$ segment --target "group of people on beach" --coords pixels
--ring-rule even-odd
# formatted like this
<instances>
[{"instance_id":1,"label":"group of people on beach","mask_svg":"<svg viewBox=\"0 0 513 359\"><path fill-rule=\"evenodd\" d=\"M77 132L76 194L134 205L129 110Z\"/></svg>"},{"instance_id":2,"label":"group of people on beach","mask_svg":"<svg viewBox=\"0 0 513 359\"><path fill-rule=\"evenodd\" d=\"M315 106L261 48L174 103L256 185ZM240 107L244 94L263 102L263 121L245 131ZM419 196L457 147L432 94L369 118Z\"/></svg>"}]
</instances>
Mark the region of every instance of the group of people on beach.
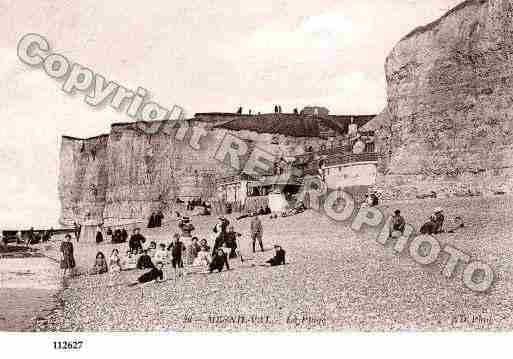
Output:
<instances>
[{"instance_id":1,"label":"group of people on beach","mask_svg":"<svg viewBox=\"0 0 513 359\"><path fill-rule=\"evenodd\" d=\"M153 212L150 217L148 223L147 228L157 228L162 226L162 222L164 218L162 211L157 211L159 212Z\"/></svg>"},{"instance_id":2,"label":"group of people on beach","mask_svg":"<svg viewBox=\"0 0 513 359\"><path fill-rule=\"evenodd\" d=\"M86 272L90 275L100 275L106 273L114 274L126 270L147 270L138 279L137 283L163 280L163 269L165 265L169 265L173 268L175 280L187 274L220 272L224 269L230 270L230 260L239 257L243 264L244 259L240 251L239 238L243 235L235 231L228 219L221 217L212 229L215 239L211 248L205 238L201 239L192 235L196 228L188 217L180 217L177 228L181 232L173 234L171 240L158 243L154 241L148 241L141 233L139 228L135 228L128 241L128 249L122 259L118 249L114 248L108 258L101 250L97 252L92 268ZM62 259L61 264L65 275L67 270L72 271L75 265L71 235L67 234L61 246ZM250 225L250 234L252 242L252 249L255 253L257 243L264 253L263 238L263 226L257 214L252 219ZM280 245L274 245L275 252L274 256L260 265L273 266L285 264L285 252Z\"/></svg>"},{"instance_id":3,"label":"group of people on beach","mask_svg":"<svg viewBox=\"0 0 513 359\"><path fill-rule=\"evenodd\" d=\"M104 238L103 231L103 226L98 224L96 231L95 240L98 245L104 242L104 240L108 241L112 243L125 243L128 238L128 231L124 228L118 228L114 230L109 226L106 231L106 235ZM78 238L77 241L78 243Z\"/></svg>"},{"instance_id":4,"label":"group of people on beach","mask_svg":"<svg viewBox=\"0 0 513 359\"><path fill-rule=\"evenodd\" d=\"M430 216L427 222L426 222L421 226L419 231L421 234L434 235L446 232L449 233L453 233L457 230L465 226L461 217L455 217L454 222L449 228L445 228L444 225L445 217L443 208L437 207ZM390 219L390 224L389 228L390 232L390 237L399 237L403 235L406 227L406 222L399 209L396 209L393 215Z\"/></svg>"}]
</instances>

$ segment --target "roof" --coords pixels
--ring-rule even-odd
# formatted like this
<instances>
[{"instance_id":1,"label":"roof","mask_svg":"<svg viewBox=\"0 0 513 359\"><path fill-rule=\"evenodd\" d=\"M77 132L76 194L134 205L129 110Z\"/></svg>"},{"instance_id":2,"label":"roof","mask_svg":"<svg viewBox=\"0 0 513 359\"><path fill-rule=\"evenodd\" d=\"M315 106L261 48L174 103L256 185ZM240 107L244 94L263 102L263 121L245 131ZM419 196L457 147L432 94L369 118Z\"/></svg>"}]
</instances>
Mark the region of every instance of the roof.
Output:
<instances>
[{"instance_id":1,"label":"roof","mask_svg":"<svg viewBox=\"0 0 513 359\"><path fill-rule=\"evenodd\" d=\"M321 137L321 132L323 126L339 134L344 134L348 132L349 124L353 121L359 128L377 116L375 115L335 115L319 116L301 115L290 113L272 113L256 115L225 113L197 113L193 119L185 119L182 121L202 121L221 122L213 127L237 131L247 130L259 133L278 134L291 137ZM139 122L120 122L111 124L112 129L123 127L138 129L135 125ZM97 138L108 137L109 133L85 139L62 135L63 138L73 140L92 140ZM166 123L171 121L165 120L158 122ZM154 124L154 122L145 122L150 123Z\"/></svg>"},{"instance_id":2,"label":"roof","mask_svg":"<svg viewBox=\"0 0 513 359\"><path fill-rule=\"evenodd\" d=\"M269 113L271 114L266 114L250 116L241 116L228 122L215 126L216 128L220 128L237 131L246 130L261 133L280 134L292 137L318 137L319 133L319 127L317 122L310 117L305 117L293 114L275 113Z\"/></svg>"},{"instance_id":3,"label":"roof","mask_svg":"<svg viewBox=\"0 0 513 359\"><path fill-rule=\"evenodd\" d=\"M388 107L385 107L382 112L371 120L361 127L360 131L375 131L377 130L384 125L388 123L390 118L390 114L388 110Z\"/></svg>"},{"instance_id":4,"label":"roof","mask_svg":"<svg viewBox=\"0 0 513 359\"><path fill-rule=\"evenodd\" d=\"M321 137L321 125L341 134L347 133L349 125L353 120L359 127L371 120L376 115L365 115L355 116L349 115L309 116L305 116L287 113L271 113L251 116L244 115L222 124L215 126L215 128L219 128L237 131L245 130L260 133L279 134L291 137Z\"/></svg>"}]
</instances>

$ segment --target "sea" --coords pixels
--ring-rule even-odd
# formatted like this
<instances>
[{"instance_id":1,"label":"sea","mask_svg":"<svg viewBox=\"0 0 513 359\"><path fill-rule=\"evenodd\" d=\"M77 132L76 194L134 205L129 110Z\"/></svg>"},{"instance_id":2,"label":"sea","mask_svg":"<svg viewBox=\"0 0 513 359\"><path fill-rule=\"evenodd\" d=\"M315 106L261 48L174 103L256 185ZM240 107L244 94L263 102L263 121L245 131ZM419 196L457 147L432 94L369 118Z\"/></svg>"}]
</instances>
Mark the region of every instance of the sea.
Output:
<instances>
[{"instance_id":1,"label":"sea","mask_svg":"<svg viewBox=\"0 0 513 359\"><path fill-rule=\"evenodd\" d=\"M53 259L42 256L31 256L22 258L16 258L6 257L0 258L0 331L34 331L36 322L44 318L59 305L58 295L62 288L62 277L60 273L59 264Z\"/></svg>"}]
</instances>

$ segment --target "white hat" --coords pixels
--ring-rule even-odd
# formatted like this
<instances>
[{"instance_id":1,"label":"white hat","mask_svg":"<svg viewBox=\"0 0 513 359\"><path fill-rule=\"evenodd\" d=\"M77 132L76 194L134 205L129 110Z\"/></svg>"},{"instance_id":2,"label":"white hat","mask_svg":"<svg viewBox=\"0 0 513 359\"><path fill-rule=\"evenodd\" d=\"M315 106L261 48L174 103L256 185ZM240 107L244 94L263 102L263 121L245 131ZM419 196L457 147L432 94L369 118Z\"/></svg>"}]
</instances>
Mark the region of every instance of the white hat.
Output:
<instances>
[{"instance_id":1,"label":"white hat","mask_svg":"<svg viewBox=\"0 0 513 359\"><path fill-rule=\"evenodd\" d=\"M434 209L434 213L444 212L442 211L444 210L440 207L438 207Z\"/></svg>"}]
</instances>

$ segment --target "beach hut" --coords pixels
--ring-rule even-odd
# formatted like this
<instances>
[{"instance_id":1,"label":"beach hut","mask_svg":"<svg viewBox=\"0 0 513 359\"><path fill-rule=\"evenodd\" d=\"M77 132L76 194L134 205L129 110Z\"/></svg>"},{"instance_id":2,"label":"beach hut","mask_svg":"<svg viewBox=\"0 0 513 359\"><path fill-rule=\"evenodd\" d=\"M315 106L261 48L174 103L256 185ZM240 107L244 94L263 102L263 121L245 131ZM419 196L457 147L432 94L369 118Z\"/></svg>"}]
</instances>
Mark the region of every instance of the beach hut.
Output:
<instances>
[{"instance_id":1,"label":"beach hut","mask_svg":"<svg viewBox=\"0 0 513 359\"><path fill-rule=\"evenodd\" d=\"M282 212L290 208L294 207L295 204L294 195L298 193L302 183L300 178L294 175L290 171L281 175L267 176L262 177L260 181L255 181L248 184L250 190L252 189L254 193L258 193L262 196L266 196L268 205L272 212Z\"/></svg>"}]
</instances>

